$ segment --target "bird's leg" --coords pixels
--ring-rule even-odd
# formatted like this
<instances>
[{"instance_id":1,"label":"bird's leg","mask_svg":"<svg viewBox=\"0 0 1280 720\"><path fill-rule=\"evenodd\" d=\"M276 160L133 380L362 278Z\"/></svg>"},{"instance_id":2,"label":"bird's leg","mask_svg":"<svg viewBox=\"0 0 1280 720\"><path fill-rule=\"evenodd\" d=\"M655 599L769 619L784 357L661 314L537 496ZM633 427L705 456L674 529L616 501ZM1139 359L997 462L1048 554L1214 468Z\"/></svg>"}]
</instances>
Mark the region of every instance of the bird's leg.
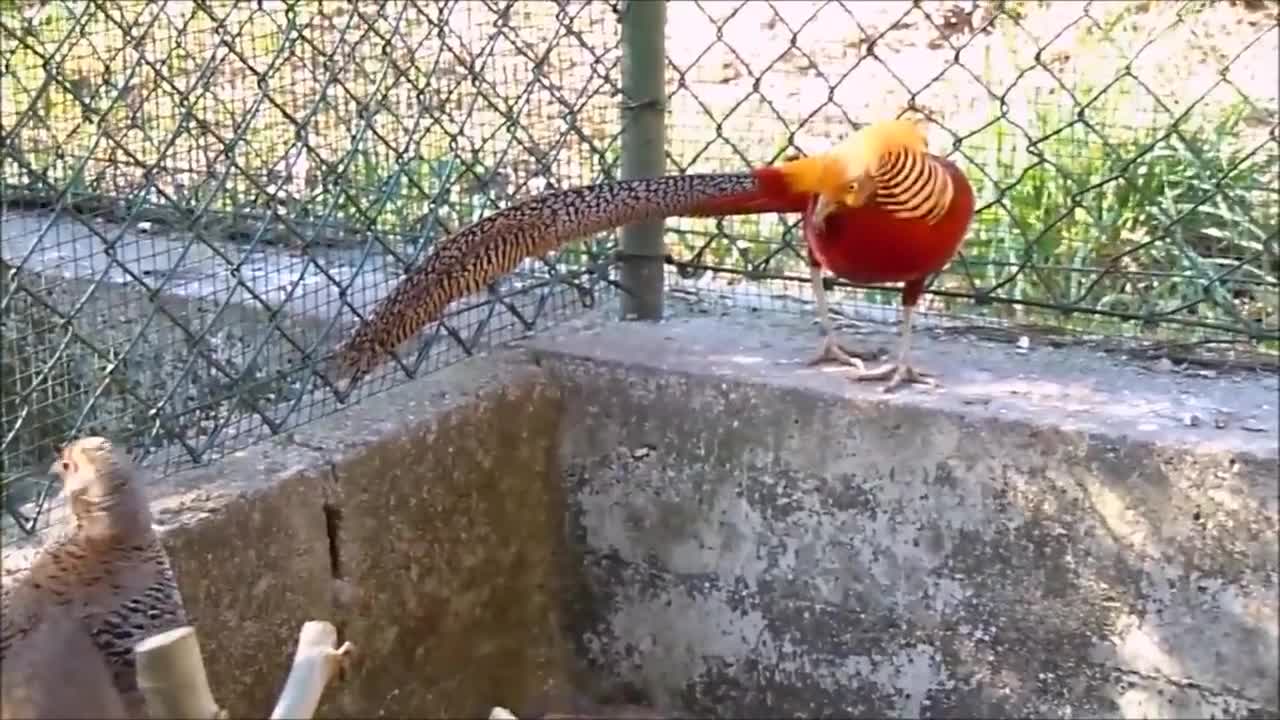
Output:
<instances>
[{"instance_id":1,"label":"bird's leg","mask_svg":"<svg viewBox=\"0 0 1280 720\"><path fill-rule=\"evenodd\" d=\"M808 365L817 365L826 362L836 362L853 367L860 371L865 371L865 366L857 351L851 351L842 345L835 336L821 275L822 271L820 266L815 266L810 269L817 316L820 328L821 340L818 353L808 361Z\"/></svg>"},{"instance_id":2,"label":"bird's leg","mask_svg":"<svg viewBox=\"0 0 1280 720\"><path fill-rule=\"evenodd\" d=\"M815 308L822 338L817 354L808 361L807 365L817 365L826 362L835 362L853 367L860 372L865 370L864 359L872 359L878 356L875 353L853 349L840 343L836 337L833 324L831 320L822 274L822 266L813 253L812 247L814 228L811 222L812 205L810 211L806 212L802 221L811 273L811 286L815 301Z\"/></svg>"},{"instance_id":3,"label":"bird's leg","mask_svg":"<svg viewBox=\"0 0 1280 720\"><path fill-rule=\"evenodd\" d=\"M912 287L904 288L903 317L899 344L895 360L869 370L863 370L854 374L854 379L862 381L875 380L889 380L882 391L890 392L905 384L913 383L936 387L938 383L931 374L912 367L908 362L914 305L919 293L918 289L912 292Z\"/></svg>"}]
</instances>

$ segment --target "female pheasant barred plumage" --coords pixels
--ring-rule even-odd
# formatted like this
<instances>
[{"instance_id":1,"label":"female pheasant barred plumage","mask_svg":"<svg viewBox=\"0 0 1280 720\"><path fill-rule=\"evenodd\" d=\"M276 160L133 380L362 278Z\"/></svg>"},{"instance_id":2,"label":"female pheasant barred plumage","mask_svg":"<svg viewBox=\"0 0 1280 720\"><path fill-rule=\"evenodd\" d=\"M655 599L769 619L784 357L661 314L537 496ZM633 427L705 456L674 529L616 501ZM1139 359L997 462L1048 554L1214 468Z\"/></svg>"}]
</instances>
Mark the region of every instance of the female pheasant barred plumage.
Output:
<instances>
[{"instance_id":1,"label":"female pheasant barred plumage","mask_svg":"<svg viewBox=\"0 0 1280 720\"><path fill-rule=\"evenodd\" d=\"M347 376L364 374L385 360L388 354L428 323L438 320L448 304L480 289L513 269L521 260L548 252L569 241L629 223L674 216L697 217L801 212L815 302L824 341L814 362L835 360L855 367L855 380L889 379L886 390L908 382L934 383L907 363L913 311L929 275L941 270L960 248L975 209L972 185L954 163L928 152L923 130L911 120L896 120L870 124L830 151L738 174L689 175L606 183L548 194L498 212L449 237L361 322L337 354L338 368ZM822 269L855 283L903 283L904 312L900 345L894 361L868 371L863 365L862 354L835 341L822 279Z\"/></svg>"},{"instance_id":2,"label":"female pheasant barred plumage","mask_svg":"<svg viewBox=\"0 0 1280 720\"><path fill-rule=\"evenodd\" d=\"M50 470L61 478L75 525L69 535L42 549L28 570L6 581L3 588L3 612L0 616L0 666L21 665L29 658L47 656L51 649L41 645L53 637L66 637L66 633L46 632L50 624L72 619L103 660L130 717L146 718L144 702L137 685L133 645L151 635L189 623L169 559L153 528L151 511L139 483L139 473L131 461L105 438L91 437L74 441L65 448ZM61 684L67 693L77 691L77 677L50 678L41 680ZM10 708L12 693L5 689L5 708Z\"/></svg>"}]
</instances>

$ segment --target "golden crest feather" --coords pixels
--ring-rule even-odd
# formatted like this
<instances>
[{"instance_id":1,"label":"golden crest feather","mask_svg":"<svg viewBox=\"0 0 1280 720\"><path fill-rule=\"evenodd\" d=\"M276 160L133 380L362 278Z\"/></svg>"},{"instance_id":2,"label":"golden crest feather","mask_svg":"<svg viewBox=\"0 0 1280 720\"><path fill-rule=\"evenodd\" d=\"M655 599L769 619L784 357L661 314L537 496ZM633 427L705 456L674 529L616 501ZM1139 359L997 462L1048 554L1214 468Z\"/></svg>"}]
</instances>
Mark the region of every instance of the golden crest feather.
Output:
<instances>
[{"instance_id":1,"label":"golden crest feather","mask_svg":"<svg viewBox=\"0 0 1280 720\"><path fill-rule=\"evenodd\" d=\"M888 153L906 151L923 153L928 151L927 138L921 122L904 118L872 123L861 129L846 142L859 144L861 152L870 160L877 159Z\"/></svg>"}]
</instances>

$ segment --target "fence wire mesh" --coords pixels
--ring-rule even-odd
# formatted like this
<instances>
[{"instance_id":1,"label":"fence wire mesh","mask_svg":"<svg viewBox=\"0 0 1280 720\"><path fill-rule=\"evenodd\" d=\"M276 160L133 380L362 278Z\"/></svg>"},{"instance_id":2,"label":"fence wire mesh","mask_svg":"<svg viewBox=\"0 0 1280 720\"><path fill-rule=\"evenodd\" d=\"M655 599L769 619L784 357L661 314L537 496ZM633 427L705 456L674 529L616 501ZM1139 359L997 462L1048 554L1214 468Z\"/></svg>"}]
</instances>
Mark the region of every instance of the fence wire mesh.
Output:
<instances>
[{"instance_id":1,"label":"fence wire mesh","mask_svg":"<svg viewBox=\"0 0 1280 720\"><path fill-rule=\"evenodd\" d=\"M974 183L980 204L962 255L934 280L923 307L945 315L952 323L1126 338L1203 356L1210 345L1275 353L1278 331L1277 176L1280 142L1277 135L1277 5L1273 3L1140 2L744 3L691 2L669 4L668 68L671 171L743 166L825 148L847 135L852 124L895 108L911 108L931 120L930 147L958 161ZM794 216L670 222L674 288L723 291L739 303L792 308L791 298L808 298L806 258ZM897 290L843 288L848 315L892 319Z\"/></svg>"},{"instance_id":2,"label":"fence wire mesh","mask_svg":"<svg viewBox=\"0 0 1280 720\"><path fill-rule=\"evenodd\" d=\"M75 435L100 432L129 443L137 455L159 455L164 469L205 460L333 411L339 403L314 370L352 321L351 305L366 312L433 240L525 195L594 181L611 173L617 154L617 21L615 8L605 3L425 2L384 3L240 2L54 2L5 4L0 14L3 45L4 211L3 229L4 463L6 523L30 533L48 485L42 473L58 444ZM465 357L481 342L515 338L534 323L566 315L595 297L591 275L575 285L575 274L593 265L587 252L564 252L552 262L528 262L494 301L457 306L419 369L431 370ZM366 384L362 395L390 382L385 376Z\"/></svg>"},{"instance_id":3,"label":"fence wire mesh","mask_svg":"<svg viewBox=\"0 0 1280 720\"><path fill-rule=\"evenodd\" d=\"M5 527L31 533L48 487L41 474L59 443L86 432L107 433L171 468L208 459L333 411L340 403L315 370L358 309L364 312L445 233L526 196L615 177L623 136L619 36L628 3L472 0L370 3L252 2L90 2L10 2L0 8L4 209L0 271ZM1273 358L1280 341L1277 169L1280 159L1277 5L1263 2L670 2L666 38L668 172L733 170L824 148L889 109L913 108L932 118L931 146L959 162L976 185L981 205L962 256L933 282L925 307L962 323L1108 336L1164 348L1225 347L1234 356ZM807 271L792 216L668 221L672 290L805 313ZM496 296L464 302L424 338L417 369L425 373L608 297L612 233L524 265ZM841 287L846 314L875 313L897 302L884 289ZM386 372L363 384L361 395L397 381Z\"/></svg>"}]
</instances>

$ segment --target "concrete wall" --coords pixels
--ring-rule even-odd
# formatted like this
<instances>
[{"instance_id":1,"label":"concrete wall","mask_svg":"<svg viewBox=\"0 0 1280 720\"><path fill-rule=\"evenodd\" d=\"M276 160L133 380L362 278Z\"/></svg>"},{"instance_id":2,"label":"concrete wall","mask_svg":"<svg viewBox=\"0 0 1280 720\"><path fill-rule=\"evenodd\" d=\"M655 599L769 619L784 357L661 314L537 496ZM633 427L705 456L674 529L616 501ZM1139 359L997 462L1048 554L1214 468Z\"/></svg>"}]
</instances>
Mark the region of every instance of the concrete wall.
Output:
<instances>
[{"instance_id":1,"label":"concrete wall","mask_svg":"<svg viewBox=\"0 0 1280 720\"><path fill-rule=\"evenodd\" d=\"M795 362L815 349L808 326L717 318L573 327L493 357L473 359L200 470L154 483L157 511L204 648L215 692L237 717L265 714L281 686L302 621L327 618L360 647L356 671L324 697L323 716L483 716L494 703L525 711L602 679L623 681L622 699L716 715L1240 716L1277 710L1277 441L1274 378L1198 378L1192 371L1166 375L1072 351L1015 353L1008 347L918 339L919 360L942 373L945 389L887 395ZM1183 422L1187 412L1233 418L1226 428ZM588 661L591 677L582 677L574 657Z\"/></svg>"},{"instance_id":2,"label":"concrete wall","mask_svg":"<svg viewBox=\"0 0 1280 720\"><path fill-rule=\"evenodd\" d=\"M216 696L238 717L264 716L282 686L302 621L328 619L359 648L354 673L326 694L320 710L326 717L484 717L495 702L517 707L565 681L568 659L559 611L564 499L555 462L560 413L558 390L531 364L479 360L371 400L270 444L239 453L207 469L175 476L176 493L158 503L160 519L174 523L165 533L190 612L194 614Z\"/></svg>"},{"instance_id":3,"label":"concrete wall","mask_svg":"<svg viewBox=\"0 0 1280 720\"><path fill-rule=\"evenodd\" d=\"M1067 350L1024 359L1005 348L919 342L918 360L943 373L944 392L912 390L890 397L796 363L815 348L812 333L715 318L553 337L534 342L541 361L565 390L561 457L571 495L573 539L588 560L587 597L576 612L583 656L646 689L658 704L725 716L1218 717L1277 711L1277 477L1274 377L1188 384ZM1267 432L1189 428L1173 414L1147 427L1130 413L1191 395L1265 423Z\"/></svg>"}]
</instances>

